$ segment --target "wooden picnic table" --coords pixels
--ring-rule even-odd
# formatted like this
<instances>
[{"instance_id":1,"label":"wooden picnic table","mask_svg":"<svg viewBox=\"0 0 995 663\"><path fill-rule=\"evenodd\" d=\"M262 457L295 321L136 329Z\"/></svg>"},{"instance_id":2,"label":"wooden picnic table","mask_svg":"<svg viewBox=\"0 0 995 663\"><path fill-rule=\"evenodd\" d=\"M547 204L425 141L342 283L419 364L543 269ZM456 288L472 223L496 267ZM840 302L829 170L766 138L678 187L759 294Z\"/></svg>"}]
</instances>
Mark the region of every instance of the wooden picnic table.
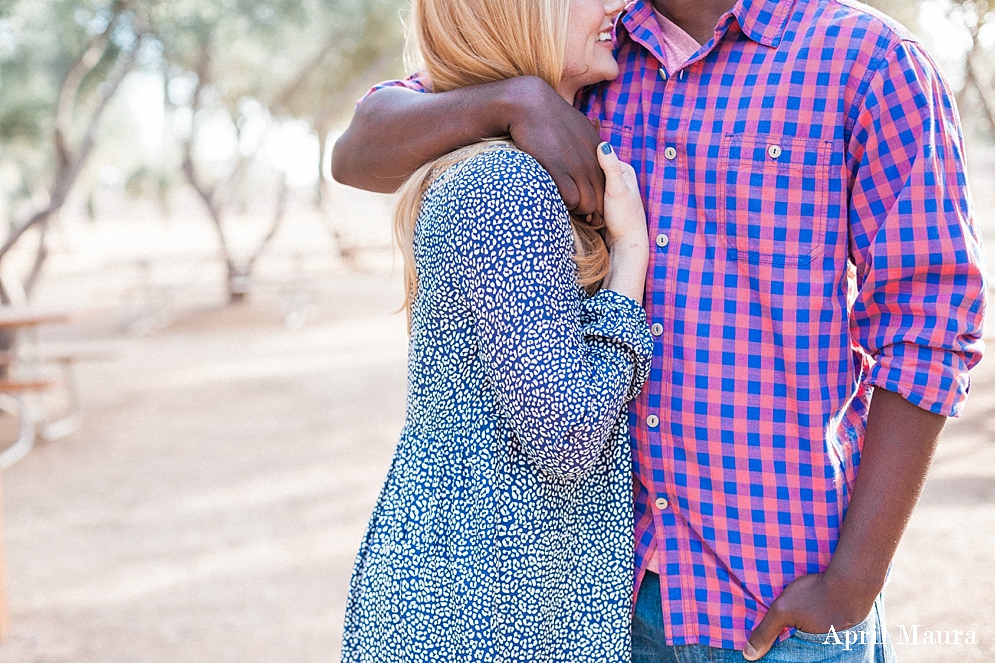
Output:
<instances>
[{"instance_id":1,"label":"wooden picnic table","mask_svg":"<svg viewBox=\"0 0 995 663\"><path fill-rule=\"evenodd\" d=\"M33 445L39 422L27 398L57 384L50 378L42 375L40 371L42 360L37 351L35 332L39 326L66 323L79 317L79 310L64 308L37 308L26 305L0 306L0 330L14 336L0 355L0 408L18 416L20 432L16 442L0 453L0 468L8 467L28 453ZM18 368L24 372L19 376L9 372ZM21 334L28 334L27 344L22 343Z\"/></svg>"},{"instance_id":2,"label":"wooden picnic table","mask_svg":"<svg viewBox=\"0 0 995 663\"><path fill-rule=\"evenodd\" d=\"M0 329L15 329L37 327L43 325L68 323L80 317L82 313L75 309L38 308L23 306L1 306L0 311Z\"/></svg>"},{"instance_id":3,"label":"wooden picnic table","mask_svg":"<svg viewBox=\"0 0 995 663\"><path fill-rule=\"evenodd\" d=\"M0 330L16 331L36 328L43 325L68 323L81 316L78 310L47 308L37 308L26 306L1 306L0 311ZM0 454L0 468L15 461L28 452L34 440L36 422L31 419L27 406L22 403L21 420L21 433L14 445ZM0 641L6 638L9 628L9 610L7 601L4 550L2 496L0 494ZM2 379L0 388L6 393L14 393L18 395L46 387L49 382L42 380L18 380ZM4 351L4 367L9 367L15 355L14 351Z\"/></svg>"}]
</instances>

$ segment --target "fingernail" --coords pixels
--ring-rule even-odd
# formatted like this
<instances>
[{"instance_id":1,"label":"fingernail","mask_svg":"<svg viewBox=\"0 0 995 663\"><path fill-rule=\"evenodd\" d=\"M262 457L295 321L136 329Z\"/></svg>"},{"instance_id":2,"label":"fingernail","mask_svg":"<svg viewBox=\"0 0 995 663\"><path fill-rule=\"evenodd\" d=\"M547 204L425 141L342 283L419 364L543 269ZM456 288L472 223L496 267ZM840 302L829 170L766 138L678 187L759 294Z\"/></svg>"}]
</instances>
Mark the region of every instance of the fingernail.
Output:
<instances>
[{"instance_id":1,"label":"fingernail","mask_svg":"<svg viewBox=\"0 0 995 663\"><path fill-rule=\"evenodd\" d=\"M755 648L748 642L745 647L743 652L744 658L751 661L755 661L758 657Z\"/></svg>"},{"instance_id":2,"label":"fingernail","mask_svg":"<svg viewBox=\"0 0 995 663\"><path fill-rule=\"evenodd\" d=\"M603 154L608 155L612 154L613 150L611 145L607 142L603 142L601 145L601 150Z\"/></svg>"}]
</instances>

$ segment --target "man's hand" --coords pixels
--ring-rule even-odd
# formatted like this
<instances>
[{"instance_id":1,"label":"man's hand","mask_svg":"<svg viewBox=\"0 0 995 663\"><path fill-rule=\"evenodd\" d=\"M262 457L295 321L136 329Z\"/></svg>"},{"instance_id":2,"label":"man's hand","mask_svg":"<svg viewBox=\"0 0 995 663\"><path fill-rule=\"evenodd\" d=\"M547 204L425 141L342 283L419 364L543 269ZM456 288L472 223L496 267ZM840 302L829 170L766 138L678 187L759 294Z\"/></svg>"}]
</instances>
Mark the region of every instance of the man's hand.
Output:
<instances>
[{"instance_id":1,"label":"man's hand","mask_svg":"<svg viewBox=\"0 0 995 663\"><path fill-rule=\"evenodd\" d=\"M601 140L597 130L589 119L570 105L554 90L542 80L534 77L523 77L512 81L515 91L508 132L517 146L534 157L552 176L568 209L576 215L583 217L590 215L603 217L604 175L597 158L597 148Z\"/></svg>"},{"instance_id":2,"label":"man's hand","mask_svg":"<svg viewBox=\"0 0 995 663\"><path fill-rule=\"evenodd\" d=\"M845 583L835 582L825 574L820 573L801 576L788 585L773 603L767 613L755 628L743 653L746 660L755 661L765 655L776 642L781 632L787 628L796 628L805 632L819 634L829 632L832 627L839 631L850 628L863 621L871 611L876 593L868 598L865 592L855 591Z\"/></svg>"}]
</instances>

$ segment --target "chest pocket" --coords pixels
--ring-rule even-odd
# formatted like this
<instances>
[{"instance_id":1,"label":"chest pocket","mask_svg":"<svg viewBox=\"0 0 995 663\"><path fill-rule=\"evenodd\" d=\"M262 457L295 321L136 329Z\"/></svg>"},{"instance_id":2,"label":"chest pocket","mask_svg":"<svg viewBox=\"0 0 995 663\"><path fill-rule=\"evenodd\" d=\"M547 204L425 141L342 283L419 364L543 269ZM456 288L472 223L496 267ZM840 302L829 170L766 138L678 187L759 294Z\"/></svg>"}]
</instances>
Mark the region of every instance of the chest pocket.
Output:
<instances>
[{"instance_id":1,"label":"chest pocket","mask_svg":"<svg viewBox=\"0 0 995 663\"><path fill-rule=\"evenodd\" d=\"M784 266L808 264L824 250L828 210L830 162L832 143L824 140L770 135L743 134L724 136L721 147L718 180L718 221L719 243L727 248L729 258L739 261Z\"/></svg>"},{"instance_id":2,"label":"chest pocket","mask_svg":"<svg viewBox=\"0 0 995 663\"><path fill-rule=\"evenodd\" d=\"M602 141L611 144L617 155L620 160L631 164L632 154L633 131L632 127L612 123L606 120L602 120L598 122L599 135Z\"/></svg>"}]
</instances>

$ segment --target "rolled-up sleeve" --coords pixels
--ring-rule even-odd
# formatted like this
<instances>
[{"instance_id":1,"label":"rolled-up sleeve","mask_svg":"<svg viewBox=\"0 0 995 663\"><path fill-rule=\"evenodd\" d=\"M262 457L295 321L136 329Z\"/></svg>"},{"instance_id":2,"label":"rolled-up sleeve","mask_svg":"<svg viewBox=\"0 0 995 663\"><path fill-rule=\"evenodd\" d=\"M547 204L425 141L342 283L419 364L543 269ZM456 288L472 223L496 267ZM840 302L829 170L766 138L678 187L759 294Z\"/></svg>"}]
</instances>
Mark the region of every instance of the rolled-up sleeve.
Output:
<instances>
[{"instance_id":1,"label":"rolled-up sleeve","mask_svg":"<svg viewBox=\"0 0 995 663\"><path fill-rule=\"evenodd\" d=\"M421 73L415 73L404 79L391 80L382 82L375 85L357 101L356 106L357 108L373 93L385 88L396 88L407 89L416 92L428 92L429 90L426 81Z\"/></svg>"},{"instance_id":2,"label":"rolled-up sleeve","mask_svg":"<svg viewBox=\"0 0 995 663\"><path fill-rule=\"evenodd\" d=\"M963 140L953 96L931 60L918 44L905 41L886 54L872 73L849 136L848 155L851 179L850 218L850 252L857 271L857 290L851 322L852 335L875 360L869 383L897 393L923 409L946 416L958 416L969 390L968 370L980 360L984 347L982 336L987 290L983 248L967 183Z\"/></svg>"}]
</instances>

